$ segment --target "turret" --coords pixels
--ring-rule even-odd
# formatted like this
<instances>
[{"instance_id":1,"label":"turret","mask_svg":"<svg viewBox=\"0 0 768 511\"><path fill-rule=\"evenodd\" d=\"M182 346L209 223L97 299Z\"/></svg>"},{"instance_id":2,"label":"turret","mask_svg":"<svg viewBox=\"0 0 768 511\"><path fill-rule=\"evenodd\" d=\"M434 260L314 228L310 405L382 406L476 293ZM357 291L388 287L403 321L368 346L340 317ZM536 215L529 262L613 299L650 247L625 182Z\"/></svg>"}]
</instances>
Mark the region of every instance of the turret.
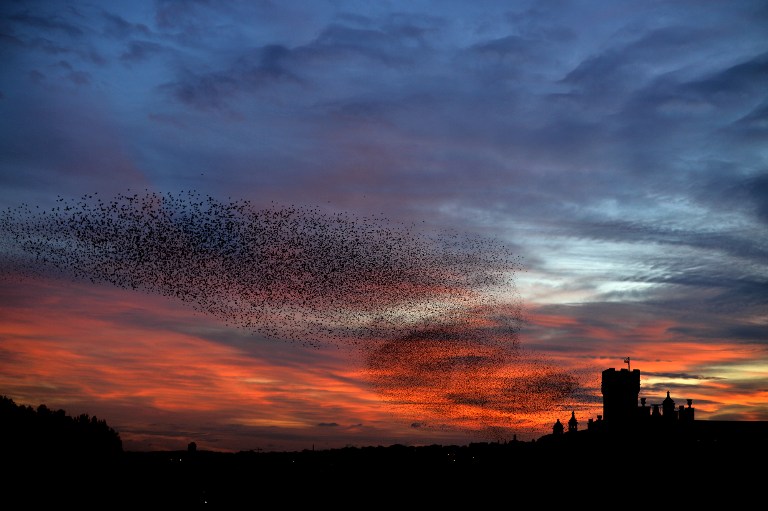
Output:
<instances>
[{"instance_id":1,"label":"turret","mask_svg":"<svg viewBox=\"0 0 768 511\"><path fill-rule=\"evenodd\" d=\"M665 419L670 420L676 418L675 402L671 399L669 390L667 393L667 397L663 400L662 405L662 412Z\"/></svg>"},{"instance_id":2,"label":"turret","mask_svg":"<svg viewBox=\"0 0 768 511\"><path fill-rule=\"evenodd\" d=\"M603 396L603 405L604 421L612 426L619 426L631 424L636 417L638 398L640 387L640 371L636 369L631 371L627 369L616 370L612 368L603 371L601 389Z\"/></svg>"},{"instance_id":3,"label":"turret","mask_svg":"<svg viewBox=\"0 0 768 511\"><path fill-rule=\"evenodd\" d=\"M572 415L568 422L568 431L569 433L573 433L577 432L578 428L578 422L576 418L575 417L575 411L572 411Z\"/></svg>"}]
</instances>

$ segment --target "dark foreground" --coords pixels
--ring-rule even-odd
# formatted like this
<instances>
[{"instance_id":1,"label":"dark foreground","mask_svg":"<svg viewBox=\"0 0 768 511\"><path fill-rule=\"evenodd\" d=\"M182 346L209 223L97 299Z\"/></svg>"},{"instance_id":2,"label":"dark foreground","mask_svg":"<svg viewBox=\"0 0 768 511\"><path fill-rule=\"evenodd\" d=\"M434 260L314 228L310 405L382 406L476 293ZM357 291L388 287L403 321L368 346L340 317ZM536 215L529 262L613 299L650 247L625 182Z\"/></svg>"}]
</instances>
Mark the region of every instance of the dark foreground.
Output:
<instances>
[{"instance_id":1,"label":"dark foreground","mask_svg":"<svg viewBox=\"0 0 768 511\"><path fill-rule=\"evenodd\" d=\"M764 497L766 445L635 445L619 442L602 445L571 445L516 442L507 444L472 444L468 446L374 447L275 453L251 452L227 453L200 451L125 452L116 458L103 460L51 459L5 459L4 493L6 501L32 505L81 505L103 509L184 509L197 506L227 509L289 509L312 506L363 509L386 506L401 509L468 506L475 510L498 505L506 508L563 505L610 505L629 502L661 508L721 505L732 508Z\"/></svg>"}]
</instances>

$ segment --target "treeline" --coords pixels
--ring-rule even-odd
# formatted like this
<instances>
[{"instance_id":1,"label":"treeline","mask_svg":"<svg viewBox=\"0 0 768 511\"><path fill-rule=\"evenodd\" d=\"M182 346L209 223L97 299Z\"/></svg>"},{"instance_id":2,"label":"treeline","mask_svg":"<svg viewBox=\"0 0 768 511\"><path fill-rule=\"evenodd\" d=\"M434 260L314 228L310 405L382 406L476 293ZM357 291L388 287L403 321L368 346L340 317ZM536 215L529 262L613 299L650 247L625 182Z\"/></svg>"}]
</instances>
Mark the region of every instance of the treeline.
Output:
<instances>
[{"instance_id":1,"label":"treeline","mask_svg":"<svg viewBox=\"0 0 768 511\"><path fill-rule=\"evenodd\" d=\"M85 461L92 462L119 458L122 453L122 442L118 433L107 424L105 420L86 414L71 416L61 409L53 410L42 404L35 409L31 406L19 405L6 396L0 396L0 452L12 458L30 460L60 460L66 462Z\"/></svg>"}]
</instances>

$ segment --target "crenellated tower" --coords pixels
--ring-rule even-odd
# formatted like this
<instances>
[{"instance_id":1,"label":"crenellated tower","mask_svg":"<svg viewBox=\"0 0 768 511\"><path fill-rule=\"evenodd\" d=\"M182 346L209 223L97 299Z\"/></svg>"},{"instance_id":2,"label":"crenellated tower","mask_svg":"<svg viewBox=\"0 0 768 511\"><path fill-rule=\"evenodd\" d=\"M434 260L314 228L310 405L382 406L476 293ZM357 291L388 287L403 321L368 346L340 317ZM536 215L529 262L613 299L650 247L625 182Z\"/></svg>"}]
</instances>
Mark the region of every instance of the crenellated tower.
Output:
<instances>
[{"instance_id":1,"label":"crenellated tower","mask_svg":"<svg viewBox=\"0 0 768 511\"><path fill-rule=\"evenodd\" d=\"M638 398L640 390L640 373L638 369L631 370L622 368L618 371L613 368L603 370L601 389L603 396L603 414L606 424L618 427L630 425L635 421L638 411Z\"/></svg>"}]
</instances>

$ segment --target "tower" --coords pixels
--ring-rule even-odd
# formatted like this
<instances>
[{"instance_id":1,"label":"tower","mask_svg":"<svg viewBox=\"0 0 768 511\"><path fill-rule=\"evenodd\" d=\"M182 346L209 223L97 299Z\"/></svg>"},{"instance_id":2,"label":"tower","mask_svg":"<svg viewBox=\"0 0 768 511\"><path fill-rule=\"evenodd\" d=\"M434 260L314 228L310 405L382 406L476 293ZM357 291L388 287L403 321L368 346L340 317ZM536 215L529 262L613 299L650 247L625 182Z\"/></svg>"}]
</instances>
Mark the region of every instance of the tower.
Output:
<instances>
[{"instance_id":1,"label":"tower","mask_svg":"<svg viewBox=\"0 0 768 511\"><path fill-rule=\"evenodd\" d=\"M603 370L601 389L603 396L603 413L606 424L612 426L624 426L631 425L637 417L637 406L640 388L640 372L637 368L633 370L623 369L617 371L613 368Z\"/></svg>"},{"instance_id":2,"label":"tower","mask_svg":"<svg viewBox=\"0 0 768 511\"><path fill-rule=\"evenodd\" d=\"M572 411L572 414L570 419L568 422L568 432L571 433L576 433L578 430L578 422L575 416L575 411Z\"/></svg>"},{"instance_id":3,"label":"tower","mask_svg":"<svg viewBox=\"0 0 768 511\"><path fill-rule=\"evenodd\" d=\"M676 413L674 400L670 396L670 391L667 391L666 397L662 403L663 416L667 421L671 421L677 418Z\"/></svg>"}]
</instances>

